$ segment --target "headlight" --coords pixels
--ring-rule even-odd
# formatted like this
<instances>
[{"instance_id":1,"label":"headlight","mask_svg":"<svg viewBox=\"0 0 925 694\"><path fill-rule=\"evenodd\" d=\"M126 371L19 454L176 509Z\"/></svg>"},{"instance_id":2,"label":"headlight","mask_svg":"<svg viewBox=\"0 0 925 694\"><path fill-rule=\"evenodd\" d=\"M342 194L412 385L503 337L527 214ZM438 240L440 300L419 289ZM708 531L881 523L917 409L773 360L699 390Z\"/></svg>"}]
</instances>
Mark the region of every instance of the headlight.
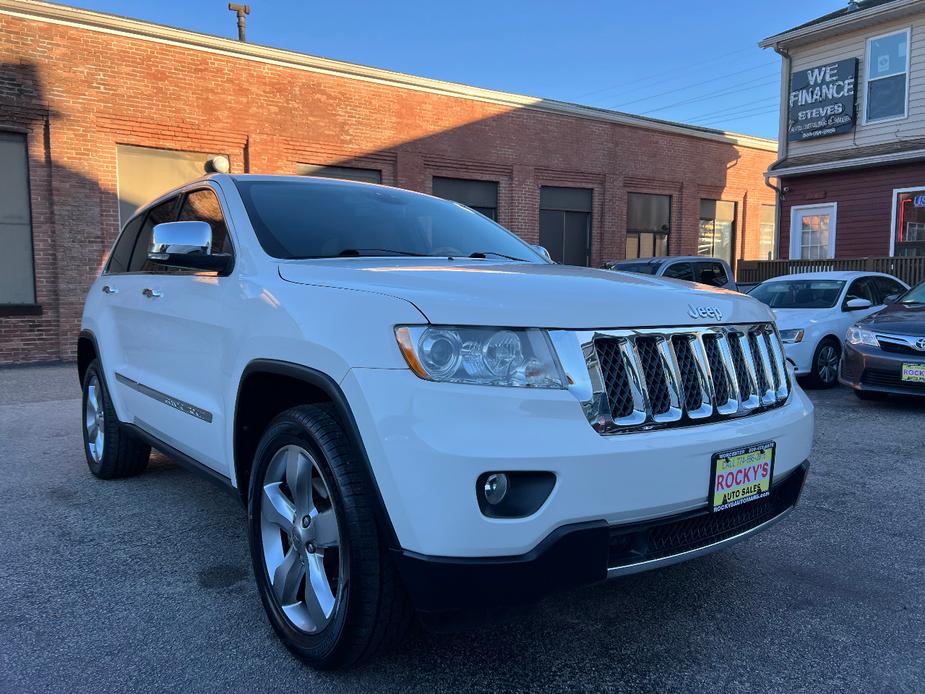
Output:
<instances>
[{"instance_id":1,"label":"headlight","mask_svg":"<svg viewBox=\"0 0 925 694\"><path fill-rule=\"evenodd\" d=\"M848 343L853 345L862 344L877 347L879 347L879 343L874 333L857 325L853 325L848 328L846 339Z\"/></svg>"},{"instance_id":2,"label":"headlight","mask_svg":"<svg viewBox=\"0 0 925 694\"><path fill-rule=\"evenodd\" d=\"M791 329L789 330L781 330L780 333L781 341L786 344L798 343L802 341L804 336L804 329Z\"/></svg>"},{"instance_id":3,"label":"headlight","mask_svg":"<svg viewBox=\"0 0 925 694\"><path fill-rule=\"evenodd\" d=\"M412 370L421 378L434 381L486 385L550 388L565 388L565 378L546 331L535 329L515 329L483 327L419 326L400 326L394 331L402 353Z\"/></svg>"}]
</instances>

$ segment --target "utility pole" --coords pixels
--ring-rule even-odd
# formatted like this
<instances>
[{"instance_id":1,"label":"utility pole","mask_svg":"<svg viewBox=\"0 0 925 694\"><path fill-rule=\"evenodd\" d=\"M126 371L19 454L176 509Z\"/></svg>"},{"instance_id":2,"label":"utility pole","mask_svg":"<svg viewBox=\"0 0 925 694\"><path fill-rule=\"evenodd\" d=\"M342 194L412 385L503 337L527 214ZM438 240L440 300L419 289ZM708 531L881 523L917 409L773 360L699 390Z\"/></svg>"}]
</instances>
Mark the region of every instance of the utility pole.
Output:
<instances>
[{"instance_id":1,"label":"utility pole","mask_svg":"<svg viewBox=\"0 0 925 694\"><path fill-rule=\"evenodd\" d=\"M248 5L235 3L228 3L228 10L235 12L237 16L238 40L242 42L246 42L245 30L246 32L246 17L250 12L250 6Z\"/></svg>"}]
</instances>

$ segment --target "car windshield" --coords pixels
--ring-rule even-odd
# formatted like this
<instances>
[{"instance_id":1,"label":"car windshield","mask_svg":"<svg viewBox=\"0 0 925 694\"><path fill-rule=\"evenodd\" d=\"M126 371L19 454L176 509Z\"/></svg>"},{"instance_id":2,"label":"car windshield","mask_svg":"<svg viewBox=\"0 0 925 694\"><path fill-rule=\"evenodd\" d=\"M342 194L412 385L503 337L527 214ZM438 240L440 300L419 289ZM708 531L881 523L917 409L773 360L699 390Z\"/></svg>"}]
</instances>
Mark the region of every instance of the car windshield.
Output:
<instances>
[{"instance_id":1,"label":"car windshield","mask_svg":"<svg viewBox=\"0 0 925 694\"><path fill-rule=\"evenodd\" d=\"M822 308L831 308L836 304L846 282L839 280L787 280L766 282L753 289L749 294L772 308L801 309Z\"/></svg>"},{"instance_id":2,"label":"car windshield","mask_svg":"<svg viewBox=\"0 0 925 694\"><path fill-rule=\"evenodd\" d=\"M925 283L924 281L911 289L899 299L899 303L906 304L925 304Z\"/></svg>"},{"instance_id":3,"label":"car windshield","mask_svg":"<svg viewBox=\"0 0 925 694\"><path fill-rule=\"evenodd\" d=\"M527 244L488 218L458 203L386 187L334 181L308 180L302 181L276 180L235 180L254 229L263 248L271 256L288 259L370 256L449 256L520 260L532 263L547 262Z\"/></svg>"},{"instance_id":4,"label":"car windshield","mask_svg":"<svg viewBox=\"0 0 925 694\"><path fill-rule=\"evenodd\" d=\"M660 264L647 262L643 263L637 262L631 262L629 263L618 263L613 266L613 269L619 271L653 275L657 272Z\"/></svg>"}]
</instances>

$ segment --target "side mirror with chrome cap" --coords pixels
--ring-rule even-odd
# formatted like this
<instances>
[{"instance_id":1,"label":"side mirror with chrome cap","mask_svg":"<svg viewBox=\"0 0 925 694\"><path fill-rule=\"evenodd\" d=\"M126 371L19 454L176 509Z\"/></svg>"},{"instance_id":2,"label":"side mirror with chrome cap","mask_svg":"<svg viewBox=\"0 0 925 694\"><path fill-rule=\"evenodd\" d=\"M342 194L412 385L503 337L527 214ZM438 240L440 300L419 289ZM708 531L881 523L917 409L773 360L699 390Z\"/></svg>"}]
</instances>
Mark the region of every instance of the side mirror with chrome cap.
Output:
<instances>
[{"instance_id":1,"label":"side mirror with chrome cap","mask_svg":"<svg viewBox=\"0 0 925 694\"><path fill-rule=\"evenodd\" d=\"M150 261L161 265L189 269L212 271L226 273L231 269L232 257L228 254L212 252L212 227L205 221L179 221L159 224L154 227L147 256Z\"/></svg>"},{"instance_id":2,"label":"side mirror with chrome cap","mask_svg":"<svg viewBox=\"0 0 925 694\"><path fill-rule=\"evenodd\" d=\"M873 306L872 302L870 300L862 298L853 298L847 300L845 303L845 310L850 311L867 309Z\"/></svg>"}]
</instances>

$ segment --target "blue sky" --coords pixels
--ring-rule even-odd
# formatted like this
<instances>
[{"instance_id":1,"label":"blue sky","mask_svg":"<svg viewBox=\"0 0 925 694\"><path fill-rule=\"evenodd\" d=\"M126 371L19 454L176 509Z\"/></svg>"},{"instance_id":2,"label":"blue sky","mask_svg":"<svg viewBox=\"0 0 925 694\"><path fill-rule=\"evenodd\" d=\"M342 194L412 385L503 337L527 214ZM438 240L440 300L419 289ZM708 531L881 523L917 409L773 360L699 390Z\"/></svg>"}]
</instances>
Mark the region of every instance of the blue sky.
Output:
<instances>
[{"instance_id":1,"label":"blue sky","mask_svg":"<svg viewBox=\"0 0 925 694\"><path fill-rule=\"evenodd\" d=\"M844 6L846 0L649 0L643 3L626 0L470 0L462 1L378 0L249 0L248 40L252 42L478 86L576 102L768 137L777 136L777 106L779 90L779 57L756 46L759 39ZM229 37L236 36L235 17L224 0L70 0L70 4Z\"/></svg>"}]
</instances>

